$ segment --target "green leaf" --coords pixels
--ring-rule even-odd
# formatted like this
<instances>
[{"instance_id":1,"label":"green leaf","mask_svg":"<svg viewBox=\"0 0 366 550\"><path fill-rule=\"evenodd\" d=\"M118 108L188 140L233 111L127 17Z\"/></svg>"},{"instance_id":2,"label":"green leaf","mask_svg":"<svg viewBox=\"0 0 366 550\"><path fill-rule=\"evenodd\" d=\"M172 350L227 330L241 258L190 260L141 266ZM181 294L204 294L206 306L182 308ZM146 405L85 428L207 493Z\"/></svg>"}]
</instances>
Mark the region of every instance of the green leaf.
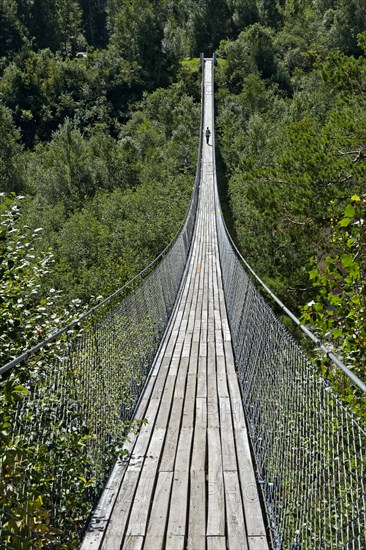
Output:
<instances>
[{"instance_id":1,"label":"green leaf","mask_svg":"<svg viewBox=\"0 0 366 550\"><path fill-rule=\"evenodd\" d=\"M353 256L351 256L347 254L343 254L341 258L342 265L345 267L350 267L353 265L354 261L352 257Z\"/></svg>"},{"instance_id":2,"label":"green leaf","mask_svg":"<svg viewBox=\"0 0 366 550\"><path fill-rule=\"evenodd\" d=\"M353 206L352 205L348 205L345 210L345 214L344 212L345 217L352 218L355 214L355 210Z\"/></svg>"},{"instance_id":3,"label":"green leaf","mask_svg":"<svg viewBox=\"0 0 366 550\"><path fill-rule=\"evenodd\" d=\"M357 195L353 195L351 198L351 200L358 202L361 200L359 196Z\"/></svg>"},{"instance_id":4,"label":"green leaf","mask_svg":"<svg viewBox=\"0 0 366 550\"><path fill-rule=\"evenodd\" d=\"M350 223L350 218L344 218L339 222L339 226L343 227L347 227Z\"/></svg>"},{"instance_id":5,"label":"green leaf","mask_svg":"<svg viewBox=\"0 0 366 550\"><path fill-rule=\"evenodd\" d=\"M14 387L13 390L14 393L20 393L27 394L29 393L27 389L24 386L18 385Z\"/></svg>"}]
</instances>

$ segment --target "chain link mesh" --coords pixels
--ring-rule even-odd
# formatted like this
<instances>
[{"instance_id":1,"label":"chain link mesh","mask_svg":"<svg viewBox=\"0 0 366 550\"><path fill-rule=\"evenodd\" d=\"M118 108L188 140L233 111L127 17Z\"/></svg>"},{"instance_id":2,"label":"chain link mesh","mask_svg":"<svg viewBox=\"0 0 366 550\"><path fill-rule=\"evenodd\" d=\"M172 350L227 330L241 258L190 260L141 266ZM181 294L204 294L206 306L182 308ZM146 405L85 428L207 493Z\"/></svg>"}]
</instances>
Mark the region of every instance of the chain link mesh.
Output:
<instances>
[{"instance_id":1,"label":"chain link mesh","mask_svg":"<svg viewBox=\"0 0 366 550\"><path fill-rule=\"evenodd\" d=\"M121 450L126 432L143 389L175 303L186 267L194 230L199 189L200 163L199 163L189 212L180 233L161 258L150 266L149 271L106 301L103 306L83 316L78 324L15 366L4 375L3 388L19 388L19 400L5 402L1 418L5 419L12 436L3 456L1 485L5 494L0 497L0 539L2 548L75 547L69 534L81 532L92 506Z\"/></svg>"},{"instance_id":2,"label":"chain link mesh","mask_svg":"<svg viewBox=\"0 0 366 550\"><path fill-rule=\"evenodd\" d=\"M365 466L366 431L362 420L354 415L329 386L264 300L250 279L228 237L221 214L217 214L218 238L225 293L234 350L243 396L243 401L260 482L267 511L274 549L302 550L339 549L366 549Z\"/></svg>"},{"instance_id":3,"label":"chain link mesh","mask_svg":"<svg viewBox=\"0 0 366 550\"><path fill-rule=\"evenodd\" d=\"M51 344L44 346L7 374L7 384L22 384L28 392L8 405L8 422L12 431L12 448L6 450L6 460L2 462L2 483L5 493L0 499L0 539L4 548L28 548L26 541L32 535L32 548L41 548L38 542L48 529L48 548L68 544L68 530L82 529L89 511L119 453L125 431L142 391L177 296L186 265L195 222L200 168L199 164L191 207L183 229L164 257L141 282L123 290ZM221 214L217 214L218 239L225 293L234 349L243 395L243 401L274 548L285 550L360 550L366 548L365 467L364 452L366 441L365 426L345 405L320 375L262 297L250 279L228 237ZM84 492L85 504L80 503L80 486Z\"/></svg>"}]
</instances>

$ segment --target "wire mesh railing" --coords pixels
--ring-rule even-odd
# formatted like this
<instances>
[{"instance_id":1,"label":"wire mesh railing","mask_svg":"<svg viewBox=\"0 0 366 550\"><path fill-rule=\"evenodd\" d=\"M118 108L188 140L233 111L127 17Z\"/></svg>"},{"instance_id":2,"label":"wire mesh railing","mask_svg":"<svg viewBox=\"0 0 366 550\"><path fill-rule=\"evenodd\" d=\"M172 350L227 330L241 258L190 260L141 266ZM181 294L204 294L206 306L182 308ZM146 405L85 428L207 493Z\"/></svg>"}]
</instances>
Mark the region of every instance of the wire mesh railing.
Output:
<instances>
[{"instance_id":1,"label":"wire mesh railing","mask_svg":"<svg viewBox=\"0 0 366 550\"><path fill-rule=\"evenodd\" d=\"M267 515L273 550L364 550L366 546L366 474L365 461L366 438L365 423L350 410L321 375L265 301L251 279L250 269L233 244L222 217L216 184L218 242L225 295L235 357L251 442ZM350 380L348 371L341 361L335 360L335 366L348 383L354 383L354 392L365 399L364 384L354 376ZM332 354L325 351L333 361Z\"/></svg>"},{"instance_id":2,"label":"wire mesh railing","mask_svg":"<svg viewBox=\"0 0 366 550\"><path fill-rule=\"evenodd\" d=\"M158 258L130 283L64 329L0 369L1 386L4 391L0 414L2 465L0 480L0 548L75 548L80 533L111 468L121 452L126 431L148 376L177 297L186 267L194 230L199 189L203 113L202 112L197 171L189 212L176 238Z\"/></svg>"}]
</instances>

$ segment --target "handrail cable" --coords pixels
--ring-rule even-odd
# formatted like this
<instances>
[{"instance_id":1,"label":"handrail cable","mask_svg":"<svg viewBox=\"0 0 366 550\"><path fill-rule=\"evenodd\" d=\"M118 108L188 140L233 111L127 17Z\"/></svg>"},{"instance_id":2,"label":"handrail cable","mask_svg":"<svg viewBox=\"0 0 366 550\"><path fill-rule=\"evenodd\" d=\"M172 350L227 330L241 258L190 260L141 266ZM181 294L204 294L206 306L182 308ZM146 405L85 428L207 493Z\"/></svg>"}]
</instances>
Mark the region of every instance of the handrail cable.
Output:
<instances>
[{"instance_id":1,"label":"handrail cable","mask_svg":"<svg viewBox=\"0 0 366 550\"><path fill-rule=\"evenodd\" d=\"M95 306L70 323L48 337L44 340L10 361L0 368L0 376L2 375L41 349L45 346L53 342L79 324L100 309L134 284L136 280L144 278L158 263L172 247L178 238L191 212L191 205L184 219L174 237L166 247L140 272L124 285ZM197 163L195 182L196 186L199 175L200 165ZM203 111L201 108L201 128L200 133L202 133L202 123ZM195 186L192 192L192 198L195 191Z\"/></svg>"},{"instance_id":2,"label":"handrail cable","mask_svg":"<svg viewBox=\"0 0 366 550\"><path fill-rule=\"evenodd\" d=\"M8 382L5 378L0 382L12 392L9 399L6 394L2 402L1 418L7 418L3 435L6 447L5 453L6 473L3 480L14 496L0 504L0 542L17 547L40 536L39 524L46 516L54 545L68 543L80 534L113 466L119 455L147 380L151 375L155 359L185 281L195 231L200 188L203 124L203 92L201 98L201 115L197 165L191 200L185 220L174 239L148 266L125 285L88 311L0 369L0 375L7 372L13 375ZM40 491L43 501L40 508L34 506ZM20 517L28 518L26 525L18 521Z\"/></svg>"},{"instance_id":3,"label":"handrail cable","mask_svg":"<svg viewBox=\"0 0 366 550\"><path fill-rule=\"evenodd\" d=\"M182 228L184 226L185 220L174 238L160 254L147 266L139 273L123 286L94 307L89 310L73 321L38 344L12 360L0 368L0 376L41 349L46 345L54 341L90 316L120 294L130 286L138 279L143 277L147 271L151 269L153 265L159 261L162 257L174 243Z\"/></svg>"},{"instance_id":4,"label":"handrail cable","mask_svg":"<svg viewBox=\"0 0 366 550\"><path fill-rule=\"evenodd\" d=\"M222 216L223 226L230 242L237 256L265 291L294 323L305 333L307 337L311 339L328 358L341 369L352 382L362 391L366 394L366 384L343 363L344 362L332 352L304 325L300 321L283 303L270 289L256 273L239 251L232 237L229 232L223 216ZM217 196L218 205L221 207L220 201L218 195ZM214 163L216 168L216 160L214 155Z\"/></svg>"},{"instance_id":5,"label":"handrail cable","mask_svg":"<svg viewBox=\"0 0 366 550\"><path fill-rule=\"evenodd\" d=\"M304 325L301 322L281 301L258 276L248 263L237 248L228 230L224 220L223 219L223 224L228 237L232 245L234 250L239 258L261 286L294 323L323 351L325 355L341 369L359 389L366 393L366 386L359 377L352 372L337 356L333 353Z\"/></svg>"},{"instance_id":6,"label":"handrail cable","mask_svg":"<svg viewBox=\"0 0 366 550\"><path fill-rule=\"evenodd\" d=\"M366 506L365 475L366 430L362 412L365 386L349 369L321 343L321 348L338 368L334 374L334 384L321 373L273 310L267 295L315 342L319 342L269 289L239 253L225 225L219 199L217 181L215 187L217 235L224 292L236 368L255 467L257 481L260 486L268 522L268 530L273 550L300 550L326 548L330 550L350 549L359 550L366 548L365 515Z\"/></svg>"}]
</instances>

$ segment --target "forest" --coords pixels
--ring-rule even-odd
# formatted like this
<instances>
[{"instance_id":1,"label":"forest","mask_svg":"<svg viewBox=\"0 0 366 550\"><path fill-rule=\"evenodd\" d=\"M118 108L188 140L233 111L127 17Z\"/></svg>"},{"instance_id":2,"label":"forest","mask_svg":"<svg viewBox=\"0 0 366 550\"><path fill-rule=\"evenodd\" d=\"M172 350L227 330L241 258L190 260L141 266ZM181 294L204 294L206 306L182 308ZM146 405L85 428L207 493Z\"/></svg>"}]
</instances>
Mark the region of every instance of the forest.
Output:
<instances>
[{"instance_id":1,"label":"forest","mask_svg":"<svg viewBox=\"0 0 366 550\"><path fill-rule=\"evenodd\" d=\"M100 0L76 1L2 0L0 7L0 179L2 217L1 250L1 358L3 364L83 309L89 307L127 282L162 250L176 232L187 208L193 183L198 139L200 87L197 58L202 50L207 55L217 52L216 88L217 140L228 223L243 254L257 272L290 308L301 314L357 371L365 361L365 231L363 219L365 200L365 9L361 0L222 0L193 2Z\"/></svg>"},{"instance_id":2,"label":"forest","mask_svg":"<svg viewBox=\"0 0 366 550\"><path fill-rule=\"evenodd\" d=\"M210 56L216 51L216 145L220 175L220 191L228 226L242 254L264 281L359 376L365 380L366 348L366 179L366 7L362 0L13 0L0 0L0 343L1 365L22 353L126 283L160 253L176 234L187 212L195 177L200 119L200 53ZM6 440L7 420L2 420L2 437Z\"/></svg>"}]
</instances>

